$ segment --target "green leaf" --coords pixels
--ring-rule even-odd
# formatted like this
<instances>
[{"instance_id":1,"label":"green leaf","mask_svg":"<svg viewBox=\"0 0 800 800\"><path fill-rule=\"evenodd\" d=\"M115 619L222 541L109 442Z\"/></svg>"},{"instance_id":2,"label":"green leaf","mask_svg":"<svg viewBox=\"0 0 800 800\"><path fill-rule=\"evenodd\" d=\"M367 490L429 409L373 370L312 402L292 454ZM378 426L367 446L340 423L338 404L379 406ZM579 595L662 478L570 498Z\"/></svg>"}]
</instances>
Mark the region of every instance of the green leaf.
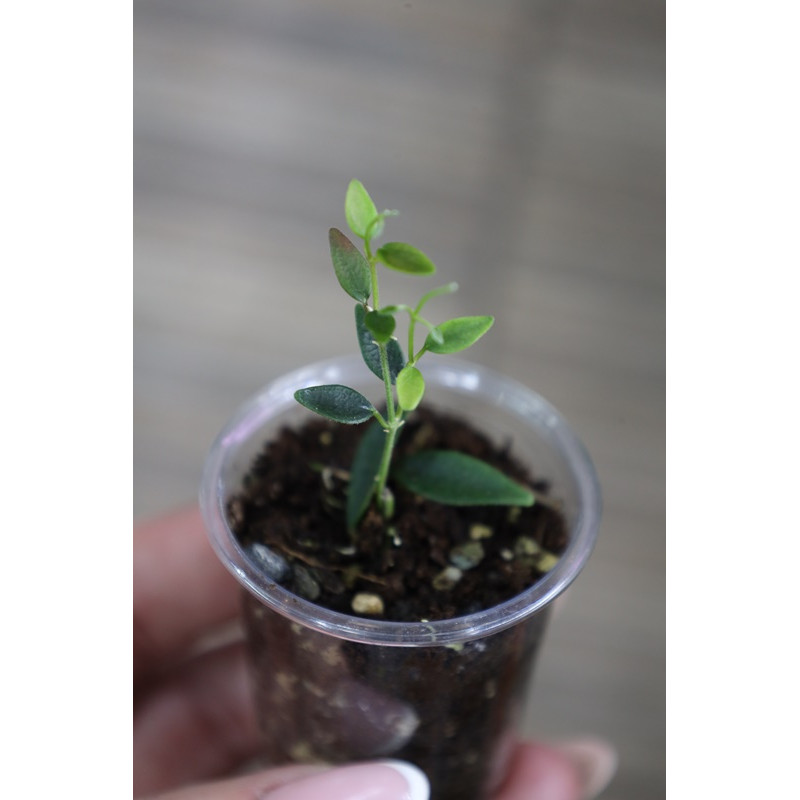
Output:
<instances>
[{"instance_id":1,"label":"green leaf","mask_svg":"<svg viewBox=\"0 0 800 800\"><path fill-rule=\"evenodd\" d=\"M338 229L332 228L329 232L329 238L331 257L338 281L344 290L352 297L358 301L364 303L368 301L371 293L371 273L369 265L366 259L350 240Z\"/></svg>"},{"instance_id":2,"label":"green leaf","mask_svg":"<svg viewBox=\"0 0 800 800\"><path fill-rule=\"evenodd\" d=\"M408 244L397 242L392 242L384 245L376 251L376 256L381 262L392 269L411 274L428 275L435 273L436 269L435 265L426 255L416 248Z\"/></svg>"},{"instance_id":3,"label":"green leaf","mask_svg":"<svg viewBox=\"0 0 800 800\"><path fill-rule=\"evenodd\" d=\"M491 505L531 506L534 502L534 496L529 490L509 478L499 470L481 460L457 451L431 450L417 453L403 459L395 468L392 476L404 487L417 494L440 503L459 506Z\"/></svg>"},{"instance_id":4,"label":"green leaf","mask_svg":"<svg viewBox=\"0 0 800 800\"><path fill-rule=\"evenodd\" d=\"M365 324L376 342L384 344L390 340L394 331L396 324L395 319L392 315L375 310L367 313L365 317Z\"/></svg>"},{"instance_id":5,"label":"green leaf","mask_svg":"<svg viewBox=\"0 0 800 800\"><path fill-rule=\"evenodd\" d=\"M448 354L458 352L467 348L473 344L491 328L495 318L489 316L472 316L453 319L443 323L434 329L440 333L443 341L437 341L437 337L431 332L426 339L425 348L431 352L439 354Z\"/></svg>"},{"instance_id":6,"label":"green leaf","mask_svg":"<svg viewBox=\"0 0 800 800\"><path fill-rule=\"evenodd\" d=\"M367 326L365 320L367 312L362 305L356 305L355 314L357 337L363 360L372 372L383 381L379 348ZM391 381L394 384L397 376L406 364L405 357L399 344L395 339L390 339L386 344Z\"/></svg>"},{"instance_id":7,"label":"green leaf","mask_svg":"<svg viewBox=\"0 0 800 800\"><path fill-rule=\"evenodd\" d=\"M350 228L355 234L363 239L367 236L369 226L378 215L377 209L368 192L360 181L353 179L348 186L345 203L345 217ZM380 235L379 225L375 225L370 233L370 238Z\"/></svg>"},{"instance_id":8,"label":"green leaf","mask_svg":"<svg viewBox=\"0 0 800 800\"><path fill-rule=\"evenodd\" d=\"M406 411L412 411L417 408L424 394L425 388L425 383L421 372L415 366L408 365L398 374L396 382L398 401L401 408Z\"/></svg>"},{"instance_id":9,"label":"green leaf","mask_svg":"<svg viewBox=\"0 0 800 800\"><path fill-rule=\"evenodd\" d=\"M357 424L372 418L375 409L371 402L360 393L353 389L342 385L336 384L310 387L296 391L293 396L299 403L315 413L339 423L350 424Z\"/></svg>"},{"instance_id":10,"label":"green leaf","mask_svg":"<svg viewBox=\"0 0 800 800\"><path fill-rule=\"evenodd\" d=\"M346 516L348 529L352 531L356 526L368 507L376 487L376 480L379 470L386 438L386 434L381 426L377 422L368 427L358 445L351 467L351 475L347 499Z\"/></svg>"}]
</instances>

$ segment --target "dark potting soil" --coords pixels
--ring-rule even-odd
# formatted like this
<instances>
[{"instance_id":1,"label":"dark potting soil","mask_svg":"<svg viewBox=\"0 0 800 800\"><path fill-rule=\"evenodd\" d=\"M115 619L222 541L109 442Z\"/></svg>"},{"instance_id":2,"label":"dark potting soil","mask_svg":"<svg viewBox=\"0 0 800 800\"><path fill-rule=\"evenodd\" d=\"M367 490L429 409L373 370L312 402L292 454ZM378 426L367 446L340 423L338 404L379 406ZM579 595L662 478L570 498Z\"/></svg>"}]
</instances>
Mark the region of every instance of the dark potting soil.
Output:
<instances>
[{"instance_id":1,"label":"dark potting soil","mask_svg":"<svg viewBox=\"0 0 800 800\"><path fill-rule=\"evenodd\" d=\"M402 429L397 447L399 456L425 449L454 449L481 458L534 491L538 498L531 508L493 506L451 507L421 498L395 485L395 514L387 524L374 508L367 511L353 540L345 525L345 507L349 465L365 427L333 424L316 418L297 429L285 428L257 455L240 492L229 500L228 512L236 537L252 557L275 580L296 594L338 612L397 621L435 620L465 615L494 606L525 590L552 567L567 545L568 532L556 500L549 499L547 482L530 474L512 455L512 442L500 448L462 420L429 408L415 413Z\"/></svg>"}]
</instances>

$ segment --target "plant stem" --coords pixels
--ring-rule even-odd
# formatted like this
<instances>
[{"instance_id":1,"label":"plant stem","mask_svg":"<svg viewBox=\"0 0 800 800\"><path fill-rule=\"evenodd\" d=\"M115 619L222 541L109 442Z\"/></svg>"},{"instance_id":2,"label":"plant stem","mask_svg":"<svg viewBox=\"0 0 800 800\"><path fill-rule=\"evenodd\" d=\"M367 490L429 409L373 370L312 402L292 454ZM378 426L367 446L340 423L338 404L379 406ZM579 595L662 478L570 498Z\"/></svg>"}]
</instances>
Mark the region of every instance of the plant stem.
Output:
<instances>
[{"instance_id":1,"label":"plant stem","mask_svg":"<svg viewBox=\"0 0 800 800\"><path fill-rule=\"evenodd\" d=\"M394 448L398 431L403 424L402 413L398 415L394 400L386 346L381 344L379 346L381 366L385 386L387 405L386 424L386 436L379 469L376 478L375 492L378 505L384 517L388 518L390 514L384 496Z\"/></svg>"},{"instance_id":2,"label":"plant stem","mask_svg":"<svg viewBox=\"0 0 800 800\"><path fill-rule=\"evenodd\" d=\"M376 480L375 492L376 500L384 519L388 519L391 515L392 508L386 498L385 493L392 456L397 435L402 423L391 425L386 432L386 437L380 465Z\"/></svg>"},{"instance_id":3,"label":"plant stem","mask_svg":"<svg viewBox=\"0 0 800 800\"><path fill-rule=\"evenodd\" d=\"M380 309L376 259L371 249L371 243L369 239L365 239L365 253L370 270L371 284L373 303L373 309ZM381 347L381 352L383 355L383 347Z\"/></svg>"},{"instance_id":4,"label":"plant stem","mask_svg":"<svg viewBox=\"0 0 800 800\"><path fill-rule=\"evenodd\" d=\"M385 498L385 491L397 434L403 423L402 412L398 415L393 393L387 348L385 344L379 344L381 371L383 377L387 407L385 425L386 436L379 469L376 479L375 494L378 506L384 518L389 518L391 509ZM373 308L379 308L379 295L376 260L371 250L370 243L366 238L365 243L365 251L371 274Z\"/></svg>"}]
</instances>

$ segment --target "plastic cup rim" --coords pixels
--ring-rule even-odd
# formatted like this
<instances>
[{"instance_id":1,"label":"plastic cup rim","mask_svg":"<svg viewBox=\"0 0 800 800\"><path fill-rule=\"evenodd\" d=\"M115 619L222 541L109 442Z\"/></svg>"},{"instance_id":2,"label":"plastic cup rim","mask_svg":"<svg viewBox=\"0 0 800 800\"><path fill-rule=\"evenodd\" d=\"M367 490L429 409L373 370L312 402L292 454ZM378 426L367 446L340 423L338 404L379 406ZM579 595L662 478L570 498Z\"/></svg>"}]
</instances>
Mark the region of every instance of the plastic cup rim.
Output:
<instances>
[{"instance_id":1,"label":"plastic cup rim","mask_svg":"<svg viewBox=\"0 0 800 800\"><path fill-rule=\"evenodd\" d=\"M221 477L231 445L261 428L270 417L291 407L287 402L294 390L309 384L310 377L357 369L362 360L356 356L344 356L315 363L286 374L269 383L242 405L221 430L210 450L204 468L199 497L201 509L210 541L220 559L241 585L274 611L303 626L347 640L391 646L455 645L494 634L513 626L544 609L571 584L583 568L595 544L601 512L601 496L597 476L589 454L562 415L537 393L522 384L487 367L449 357L446 364L426 370L427 382L445 379L439 386L464 390L463 379L467 376L479 385L492 384L507 397L524 398L546 422L536 428L539 433L546 431L551 444L557 445L574 478L579 498L579 513L572 527L570 543L554 568L528 589L501 604L467 615L445 620L402 622L363 618L330 610L296 595L270 579L248 558L227 523L225 514L226 490ZM507 413L524 418L518 411L504 409Z\"/></svg>"}]
</instances>

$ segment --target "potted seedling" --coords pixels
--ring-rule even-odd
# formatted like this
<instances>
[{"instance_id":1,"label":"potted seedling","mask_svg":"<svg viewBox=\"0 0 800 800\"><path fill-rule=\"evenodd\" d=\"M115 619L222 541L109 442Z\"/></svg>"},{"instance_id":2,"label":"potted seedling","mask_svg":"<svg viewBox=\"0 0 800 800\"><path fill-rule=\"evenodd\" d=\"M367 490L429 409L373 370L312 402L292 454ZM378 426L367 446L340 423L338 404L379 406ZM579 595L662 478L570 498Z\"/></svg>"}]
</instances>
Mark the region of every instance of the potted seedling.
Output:
<instances>
[{"instance_id":1,"label":"potted seedling","mask_svg":"<svg viewBox=\"0 0 800 800\"><path fill-rule=\"evenodd\" d=\"M328 233L335 278L352 301L358 353L303 368L270 384L234 416L213 445L204 473L200 500L210 538L220 557L244 587L244 619L252 657L255 698L268 762L307 761L337 762L388 756L413 761L429 775L434 800L478 800L487 797L502 779L552 601L577 575L591 552L599 520L599 491L590 458L563 418L535 392L492 371L451 357L479 340L494 323L491 316L463 316L437 323L431 320L432 301L457 289L453 282L423 292L415 304L384 302L378 285L384 267L421 279L435 274L434 263L416 247L395 241L376 246L392 211L379 212L362 183L353 180L346 191L345 216L357 244L336 228Z\"/></svg>"}]
</instances>

